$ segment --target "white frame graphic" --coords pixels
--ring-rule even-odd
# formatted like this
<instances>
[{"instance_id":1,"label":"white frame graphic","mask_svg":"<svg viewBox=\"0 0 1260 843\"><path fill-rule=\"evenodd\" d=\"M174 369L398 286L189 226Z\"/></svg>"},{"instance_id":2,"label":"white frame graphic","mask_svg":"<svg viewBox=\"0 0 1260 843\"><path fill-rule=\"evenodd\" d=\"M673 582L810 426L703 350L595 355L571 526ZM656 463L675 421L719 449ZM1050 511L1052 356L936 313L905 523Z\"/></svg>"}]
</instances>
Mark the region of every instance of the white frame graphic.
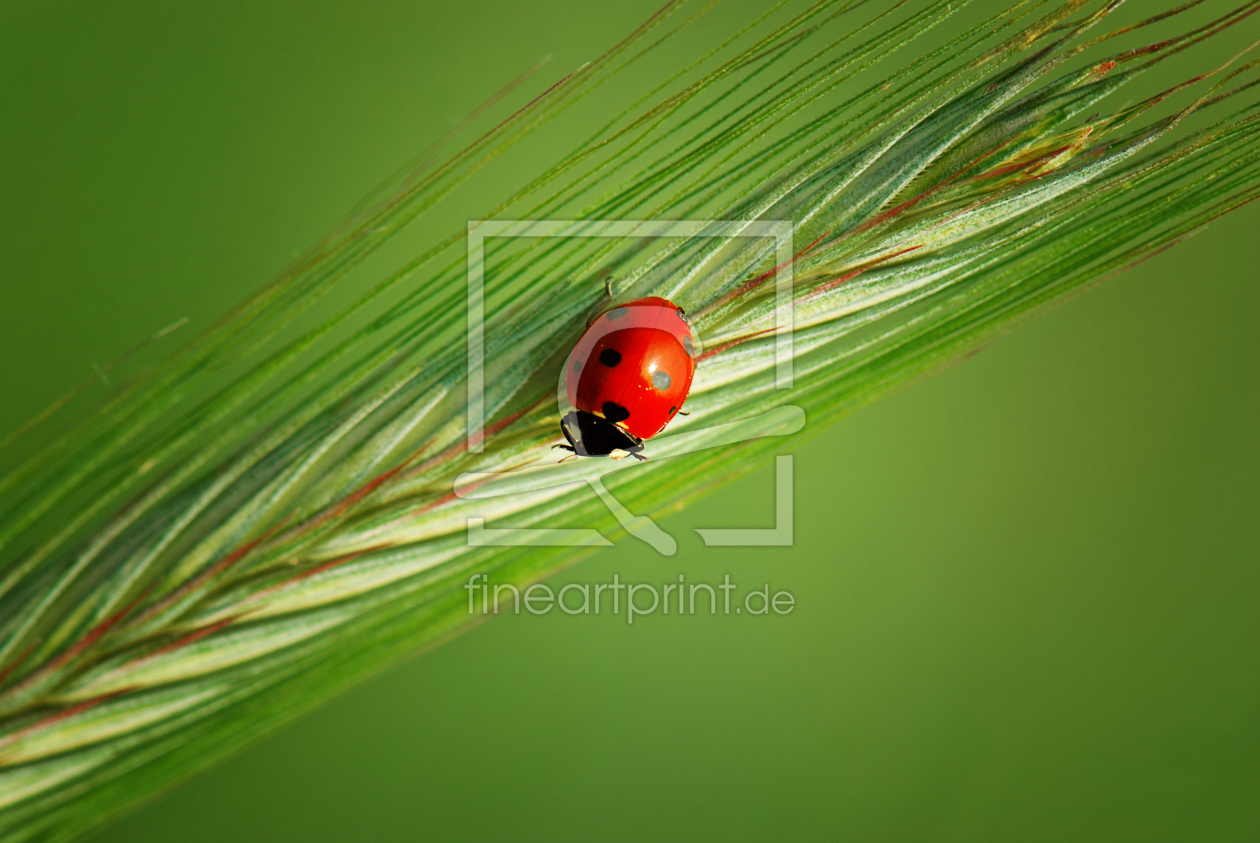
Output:
<instances>
[{"instance_id":1,"label":"white frame graphic","mask_svg":"<svg viewBox=\"0 0 1260 843\"><path fill-rule=\"evenodd\" d=\"M467 452L483 454L485 442L484 393L485 241L492 237L589 237L612 238L643 237L701 238L775 237L775 386L779 391L793 386L793 342L794 316L792 304L794 244L794 225L787 220L648 220L473 220L468 223L467 304ZM558 465L497 474L468 473L457 479L455 491L460 498L496 497L496 480L516 484L528 476L527 485L540 488L586 482L626 530L667 556L677 551L677 542L647 517L630 514L605 488L599 477L628 466L614 463L593 471L570 471ZM768 435L783 435L802 429L805 419L802 408L786 405L753 418L655 440L667 456ZM697 529L707 546L790 546L793 541L793 507L792 456L776 456L776 527L768 529ZM469 546L606 546L612 544L597 531L588 529L486 528L484 517L469 517L467 526Z\"/></svg>"}]
</instances>

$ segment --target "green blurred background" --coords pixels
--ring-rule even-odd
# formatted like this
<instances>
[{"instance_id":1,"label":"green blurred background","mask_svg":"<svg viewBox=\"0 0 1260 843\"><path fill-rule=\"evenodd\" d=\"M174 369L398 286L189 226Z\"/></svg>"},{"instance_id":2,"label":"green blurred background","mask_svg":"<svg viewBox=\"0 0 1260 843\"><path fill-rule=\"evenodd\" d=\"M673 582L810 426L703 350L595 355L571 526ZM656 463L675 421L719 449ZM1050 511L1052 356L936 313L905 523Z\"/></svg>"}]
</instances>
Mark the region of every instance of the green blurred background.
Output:
<instances>
[{"instance_id":1,"label":"green blurred background","mask_svg":"<svg viewBox=\"0 0 1260 843\"><path fill-rule=\"evenodd\" d=\"M620 616L503 617L383 674L94 836L94 842L469 839L610 839L1260 840L1260 487L1260 342L1257 333L1260 208L1246 208L1178 248L1022 327L983 353L861 411L796 448L796 543L791 549L704 549L693 527L770 526L774 515L772 465L660 524L681 543L671 560L628 538L558 575L553 582L719 580L791 590L798 607L789 617L648 616L629 628ZM468 3L5 3L0 10L0 436L148 334L186 315L200 331L332 226L363 192L441 134L508 79L550 53L549 79L596 55L644 18L655 2Z\"/></svg>"}]
</instances>

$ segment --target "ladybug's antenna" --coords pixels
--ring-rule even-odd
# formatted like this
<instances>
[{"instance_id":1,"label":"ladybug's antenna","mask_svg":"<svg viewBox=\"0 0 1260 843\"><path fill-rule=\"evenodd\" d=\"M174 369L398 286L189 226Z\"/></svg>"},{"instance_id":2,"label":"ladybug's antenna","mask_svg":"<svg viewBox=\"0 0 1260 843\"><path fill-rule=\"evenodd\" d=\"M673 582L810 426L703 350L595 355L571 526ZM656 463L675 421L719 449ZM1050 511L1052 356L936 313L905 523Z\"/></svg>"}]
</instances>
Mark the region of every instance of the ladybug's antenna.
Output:
<instances>
[{"instance_id":1,"label":"ladybug's antenna","mask_svg":"<svg viewBox=\"0 0 1260 843\"><path fill-rule=\"evenodd\" d=\"M587 316L586 323L588 327L603 313L610 307L613 301L614 297L611 274L604 275L604 295L594 306Z\"/></svg>"}]
</instances>

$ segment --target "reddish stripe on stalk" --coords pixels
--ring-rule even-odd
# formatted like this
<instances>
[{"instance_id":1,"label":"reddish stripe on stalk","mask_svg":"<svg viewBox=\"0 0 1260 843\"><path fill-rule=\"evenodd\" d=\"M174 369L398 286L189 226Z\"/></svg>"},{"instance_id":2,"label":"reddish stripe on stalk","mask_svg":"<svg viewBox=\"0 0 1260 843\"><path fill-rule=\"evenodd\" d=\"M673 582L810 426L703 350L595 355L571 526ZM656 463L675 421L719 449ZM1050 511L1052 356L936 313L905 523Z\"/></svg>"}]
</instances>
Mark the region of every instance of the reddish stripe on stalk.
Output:
<instances>
[{"instance_id":1,"label":"reddish stripe on stalk","mask_svg":"<svg viewBox=\"0 0 1260 843\"><path fill-rule=\"evenodd\" d=\"M1182 45L1174 53L1187 49L1219 34L1260 11L1260 4L1252 0L1204 26L1175 38L1124 53L1117 57L1122 60L1162 51L1172 45Z\"/></svg>"},{"instance_id":2,"label":"reddish stripe on stalk","mask_svg":"<svg viewBox=\"0 0 1260 843\"><path fill-rule=\"evenodd\" d=\"M7 693L17 693L38 683L40 679L55 671L88 649L129 614L152 590L152 584L119 611L107 618L51 661L33 672ZM35 642L23 653L21 657L0 676L0 683L32 652L39 642Z\"/></svg>"},{"instance_id":3,"label":"reddish stripe on stalk","mask_svg":"<svg viewBox=\"0 0 1260 843\"><path fill-rule=\"evenodd\" d=\"M451 491L438 498L423 505L412 511L407 517L412 517L429 512L440 506L455 500L459 497L455 492ZM498 432L536 407L545 400L544 396L525 409L506 418L501 422L488 428L490 434ZM460 442L458 448L466 447L466 442ZM469 488L475 488L482 483L477 483Z\"/></svg>"},{"instance_id":4,"label":"reddish stripe on stalk","mask_svg":"<svg viewBox=\"0 0 1260 843\"><path fill-rule=\"evenodd\" d=\"M961 184L966 184L996 178L1030 168L1071 150L1074 145L1069 144L1048 151L1033 158L1024 159L1001 166L964 180Z\"/></svg>"},{"instance_id":5,"label":"reddish stripe on stalk","mask_svg":"<svg viewBox=\"0 0 1260 843\"><path fill-rule=\"evenodd\" d=\"M923 246L911 246L874 260L848 273L821 285L802 297L802 300L806 300L843 284L853 279L872 268L900 256L919 249ZM703 360L721 353L732 347L775 332L776 328L767 328L746 335L717 346L702 353L698 359Z\"/></svg>"},{"instance_id":6,"label":"reddish stripe on stalk","mask_svg":"<svg viewBox=\"0 0 1260 843\"><path fill-rule=\"evenodd\" d=\"M31 734L63 720L88 710L121 694L126 693L133 689L121 689L83 702L38 721L12 734L0 741L0 751L11 746L25 737ZM0 763L5 763L2 755L0 755Z\"/></svg>"},{"instance_id":7,"label":"reddish stripe on stalk","mask_svg":"<svg viewBox=\"0 0 1260 843\"><path fill-rule=\"evenodd\" d=\"M311 568L281 582L261 590L250 597L247 602L251 604L258 604L270 595L274 594L295 583L326 570L345 563L365 554L390 547L391 543L383 543L368 548L338 557ZM246 619L258 606L247 607L238 614L220 623L222 625Z\"/></svg>"},{"instance_id":8,"label":"reddish stripe on stalk","mask_svg":"<svg viewBox=\"0 0 1260 843\"><path fill-rule=\"evenodd\" d=\"M338 516L405 470L419 455L423 453L434 443L430 440L411 453L396 466L373 478L340 500L330 505L301 524L295 526L291 531L279 537L281 541L288 541Z\"/></svg>"},{"instance_id":9,"label":"reddish stripe on stalk","mask_svg":"<svg viewBox=\"0 0 1260 843\"><path fill-rule=\"evenodd\" d=\"M412 511L409 517L428 512L444 504L459 499L459 495L452 491ZM525 461L502 469L503 472L512 471L529 465L534 460ZM465 487L469 491L478 488L491 480L488 476L486 479L472 483Z\"/></svg>"},{"instance_id":10,"label":"reddish stripe on stalk","mask_svg":"<svg viewBox=\"0 0 1260 843\"><path fill-rule=\"evenodd\" d=\"M238 619L233 616L197 630L176 640L138 658L126 663L121 669L134 668L138 664L144 664L148 660L156 658L160 655L193 643L220 630ZM131 691L130 687L111 693L123 693L123 691Z\"/></svg>"},{"instance_id":11,"label":"reddish stripe on stalk","mask_svg":"<svg viewBox=\"0 0 1260 843\"><path fill-rule=\"evenodd\" d=\"M938 184L828 241L830 232L826 232L797 252L792 259L776 266L772 269L751 279L697 312L697 316L701 316L754 289L792 263L823 245L832 245L884 223L904 213L934 194L957 183L958 176L975 166L988 157L998 153L1013 141L1007 140L982 154L960 168L956 174ZM1031 159L1012 166L1015 170L1026 167L1071 148L1070 145L1041 158ZM963 183L990 177L999 172L1001 168L967 180Z\"/></svg>"},{"instance_id":12,"label":"reddish stripe on stalk","mask_svg":"<svg viewBox=\"0 0 1260 843\"><path fill-rule=\"evenodd\" d=\"M825 232L796 253L792 259L748 281L697 312L698 317L725 304L736 297L746 294L792 263L823 245L832 245L888 221L905 212L937 192L957 183L959 176L1012 144L1015 139L1007 139L963 165L953 175L934 186L868 221L860 224L829 241L830 232ZM1032 161L1021 163L1021 167L1029 166ZM986 177L982 176L973 177L969 181Z\"/></svg>"},{"instance_id":13,"label":"reddish stripe on stalk","mask_svg":"<svg viewBox=\"0 0 1260 843\"><path fill-rule=\"evenodd\" d=\"M0 685L2 685L15 670L25 661L38 645L42 639L38 639L26 647L14 661L0 671Z\"/></svg>"},{"instance_id":14,"label":"reddish stripe on stalk","mask_svg":"<svg viewBox=\"0 0 1260 843\"><path fill-rule=\"evenodd\" d=\"M436 499L413 510L409 513L408 518L424 514L440 506L455 500L459 497L452 491Z\"/></svg>"},{"instance_id":15,"label":"reddish stripe on stalk","mask_svg":"<svg viewBox=\"0 0 1260 843\"><path fill-rule=\"evenodd\" d=\"M916 245L889 254L818 286L803 297L802 300L807 300L844 284L870 269L901 256L919 249L924 248L920 245Z\"/></svg>"},{"instance_id":16,"label":"reddish stripe on stalk","mask_svg":"<svg viewBox=\"0 0 1260 843\"><path fill-rule=\"evenodd\" d=\"M428 446L426 445L407 457L397 466L375 477L345 497L327 507L304 522L296 526L288 533L280 537L280 541L288 541L341 515L347 510L404 470L411 461Z\"/></svg>"},{"instance_id":17,"label":"reddish stripe on stalk","mask_svg":"<svg viewBox=\"0 0 1260 843\"><path fill-rule=\"evenodd\" d=\"M545 401L547 396L544 395L516 413L510 414L500 421L492 424L486 430L486 436L496 434L517 421L524 416L535 409Z\"/></svg>"},{"instance_id":18,"label":"reddish stripe on stalk","mask_svg":"<svg viewBox=\"0 0 1260 843\"><path fill-rule=\"evenodd\" d=\"M1092 69L1092 74L1096 79L1100 79L1107 74L1117 66L1117 62L1113 60L1108 60L1097 65Z\"/></svg>"},{"instance_id":19,"label":"reddish stripe on stalk","mask_svg":"<svg viewBox=\"0 0 1260 843\"><path fill-rule=\"evenodd\" d=\"M150 592L154 586L152 584L127 605L114 614L103 621L51 663L44 669L51 669L61 665L80 654L103 636L107 631L113 627L129 614Z\"/></svg>"},{"instance_id":20,"label":"reddish stripe on stalk","mask_svg":"<svg viewBox=\"0 0 1260 843\"><path fill-rule=\"evenodd\" d=\"M235 564L260 545L274 537L287 522L291 516L285 516L281 521L257 538L247 543L231 553L205 571L175 590L165 598L152 606L135 620L132 624L141 624L156 616L187 595L221 574Z\"/></svg>"},{"instance_id":21,"label":"reddish stripe on stalk","mask_svg":"<svg viewBox=\"0 0 1260 843\"><path fill-rule=\"evenodd\" d=\"M440 453L409 469L407 465L432 444L427 443L411 455L401 464L374 479L339 504L335 511L330 511L320 516L322 521L335 516L389 480L404 473L409 477L421 473L466 451L468 442L465 438L449 446ZM525 407L488 426L484 435L489 436L501 431L539 407L547 399L544 395ZM409 518L428 512L457 498L453 491L411 511L405 518ZM387 543L355 553L356 555L391 546ZM315 569L302 575L307 577L321 569ZM333 562L345 562L346 557Z\"/></svg>"},{"instance_id":22,"label":"reddish stripe on stalk","mask_svg":"<svg viewBox=\"0 0 1260 843\"><path fill-rule=\"evenodd\" d=\"M467 444L466 440L462 440L449 446L444 450L422 462L407 472L410 475L422 473L430 468L440 464L445 461L462 452L467 448Z\"/></svg>"},{"instance_id":23,"label":"reddish stripe on stalk","mask_svg":"<svg viewBox=\"0 0 1260 843\"><path fill-rule=\"evenodd\" d=\"M953 178L942 182L878 215L871 219L854 227L833 241L830 241L827 245L838 242L871 229L893 219L909 210L937 192L954 183Z\"/></svg>"},{"instance_id":24,"label":"reddish stripe on stalk","mask_svg":"<svg viewBox=\"0 0 1260 843\"><path fill-rule=\"evenodd\" d=\"M448 447L438 454L424 461L407 472L408 476L414 476L444 462L465 451L467 447L467 440L464 438ZM503 430L537 408L547 399L547 395L543 395L527 406L486 427L483 434L484 439Z\"/></svg>"},{"instance_id":25,"label":"reddish stripe on stalk","mask_svg":"<svg viewBox=\"0 0 1260 843\"><path fill-rule=\"evenodd\" d=\"M391 547L393 543L381 543L325 562L299 574L281 584L278 588L300 581L329 569L336 567L366 554Z\"/></svg>"},{"instance_id":26,"label":"reddish stripe on stalk","mask_svg":"<svg viewBox=\"0 0 1260 843\"><path fill-rule=\"evenodd\" d=\"M883 213L851 229L827 245L864 232L900 216L934 194L948 187L958 184L968 184L997 177L1024 169L1042 161L1050 159L1072 148L1071 145L1060 147L1033 158L1022 160L1001 166L961 181L957 180L958 176L991 155L995 154L1011 142L1007 141L975 159L959 170L954 176L903 202Z\"/></svg>"},{"instance_id":27,"label":"reddish stripe on stalk","mask_svg":"<svg viewBox=\"0 0 1260 843\"><path fill-rule=\"evenodd\" d=\"M232 617L194 631L175 641L167 644L149 654L130 662L128 666L135 665L190 644L225 627L234 622L236 618Z\"/></svg>"},{"instance_id":28,"label":"reddish stripe on stalk","mask_svg":"<svg viewBox=\"0 0 1260 843\"><path fill-rule=\"evenodd\" d=\"M201 582L213 578L235 564L260 545L271 537L287 520L287 516L280 523L257 538L247 543L231 553L180 589L173 593L171 597L177 596L180 592Z\"/></svg>"},{"instance_id":29,"label":"reddish stripe on stalk","mask_svg":"<svg viewBox=\"0 0 1260 843\"><path fill-rule=\"evenodd\" d=\"M1097 37L1083 45L1080 49L1092 47L1104 42L1179 15L1200 4L1205 0L1191 0L1177 7L1170 10L1142 20L1134 24L1114 30L1102 36ZM1112 7L1117 6L1116 0L1112 0Z\"/></svg>"},{"instance_id":30,"label":"reddish stripe on stalk","mask_svg":"<svg viewBox=\"0 0 1260 843\"><path fill-rule=\"evenodd\" d=\"M973 160L951 177L879 215L854 227L824 245L831 245L887 222L905 213L937 192L957 184L968 184L995 178L1032 167L1072 149L1073 145L1059 147L1032 158L1024 159L997 167L958 182L958 175L970 169L984 159L999 152L1012 141L1007 141ZM819 243L817 239L806 249L813 248Z\"/></svg>"},{"instance_id":31,"label":"reddish stripe on stalk","mask_svg":"<svg viewBox=\"0 0 1260 843\"><path fill-rule=\"evenodd\" d=\"M732 340L705 351L700 356L697 360L703 360L721 353L730 348L743 343L774 332L774 328L767 328Z\"/></svg>"},{"instance_id":32,"label":"reddish stripe on stalk","mask_svg":"<svg viewBox=\"0 0 1260 843\"><path fill-rule=\"evenodd\" d=\"M1179 43L1183 39L1179 37L1152 44L1145 47L1134 49L1120 54L1116 57L1119 61L1123 61L1162 51L1172 45Z\"/></svg>"},{"instance_id":33,"label":"reddish stripe on stalk","mask_svg":"<svg viewBox=\"0 0 1260 843\"><path fill-rule=\"evenodd\" d=\"M694 315L698 318L730 301L751 291L806 254L828 235L823 234L793 255L790 259L747 281L721 297L713 303L702 308Z\"/></svg>"}]
</instances>

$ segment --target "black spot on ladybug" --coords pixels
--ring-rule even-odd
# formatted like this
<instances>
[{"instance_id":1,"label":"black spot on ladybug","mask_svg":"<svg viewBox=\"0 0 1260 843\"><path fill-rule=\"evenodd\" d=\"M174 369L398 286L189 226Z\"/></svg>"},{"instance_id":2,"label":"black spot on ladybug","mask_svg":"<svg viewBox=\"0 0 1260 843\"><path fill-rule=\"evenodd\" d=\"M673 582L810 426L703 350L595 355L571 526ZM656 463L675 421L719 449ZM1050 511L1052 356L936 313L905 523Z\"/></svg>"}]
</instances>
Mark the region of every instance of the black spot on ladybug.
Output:
<instances>
[{"instance_id":1,"label":"black spot on ladybug","mask_svg":"<svg viewBox=\"0 0 1260 843\"><path fill-rule=\"evenodd\" d=\"M660 391L665 391L669 389L671 384L671 379L668 373L662 370L657 370L652 373L651 378L653 386Z\"/></svg>"},{"instance_id":2,"label":"black spot on ladybug","mask_svg":"<svg viewBox=\"0 0 1260 843\"><path fill-rule=\"evenodd\" d=\"M670 408L669 415L672 415L671 416L675 414L677 410L676 406Z\"/></svg>"},{"instance_id":3,"label":"black spot on ladybug","mask_svg":"<svg viewBox=\"0 0 1260 843\"><path fill-rule=\"evenodd\" d=\"M574 360L572 368L574 372L580 372L583 367L582 361L580 359Z\"/></svg>"},{"instance_id":4,"label":"black spot on ladybug","mask_svg":"<svg viewBox=\"0 0 1260 843\"><path fill-rule=\"evenodd\" d=\"M630 414L626 408L614 402L608 401L603 403L602 408L604 417L609 421L615 423L623 421L629 418Z\"/></svg>"},{"instance_id":5,"label":"black spot on ladybug","mask_svg":"<svg viewBox=\"0 0 1260 843\"><path fill-rule=\"evenodd\" d=\"M627 309L623 307L617 307L609 311L606 315L609 320L617 320L627 315Z\"/></svg>"},{"instance_id":6,"label":"black spot on ladybug","mask_svg":"<svg viewBox=\"0 0 1260 843\"><path fill-rule=\"evenodd\" d=\"M694 357L695 355L694 349L690 336L683 338L683 345L686 352L689 356Z\"/></svg>"},{"instance_id":7,"label":"black spot on ladybug","mask_svg":"<svg viewBox=\"0 0 1260 843\"><path fill-rule=\"evenodd\" d=\"M605 366L611 368L616 366L621 362L622 356L617 350L610 348L606 348L599 354L599 362Z\"/></svg>"}]
</instances>

